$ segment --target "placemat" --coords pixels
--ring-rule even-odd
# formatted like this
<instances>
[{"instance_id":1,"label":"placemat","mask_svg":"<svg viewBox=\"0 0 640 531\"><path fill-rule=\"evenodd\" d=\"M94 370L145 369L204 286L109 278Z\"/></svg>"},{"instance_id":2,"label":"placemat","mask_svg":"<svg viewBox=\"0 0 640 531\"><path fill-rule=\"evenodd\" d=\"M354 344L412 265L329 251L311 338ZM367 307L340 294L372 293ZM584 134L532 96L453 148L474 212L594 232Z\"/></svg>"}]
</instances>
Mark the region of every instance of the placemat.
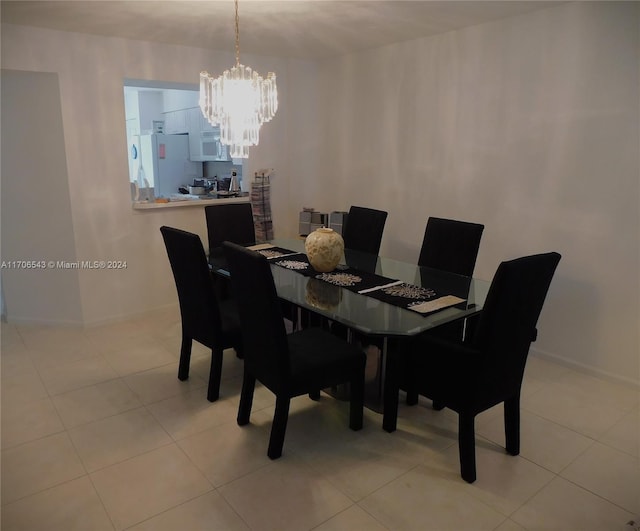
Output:
<instances>
[{"instance_id":1,"label":"placemat","mask_svg":"<svg viewBox=\"0 0 640 531\"><path fill-rule=\"evenodd\" d=\"M267 257L267 259L271 260L288 256L291 256L299 254L304 254L299 252L275 246L265 247L257 249L253 249L259 253Z\"/></svg>"},{"instance_id":2,"label":"placemat","mask_svg":"<svg viewBox=\"0 0 640 531\"><path fill-rule=\"evenodd\" d=\"M304 253L300 253L276 258L271 261L280 266L297 272L303 275L312 277L349 290L354 292L365 293L369 290L388 285L399 281L371 273L359 270L343 265L339 265L334 271L326 273L321 273L315 270L311 265L307 257Z\"/></svg>"},{"instance_id":3,"label":"placemat","mask_svg":"<svg viewBox=\"0 0 640 531\"><path fill-rule=\"evenodd\" d=\"M400 282L389 286L385 286L367 293L367 296L377 299L392 305L399 306L418 313L425 315L441 309L465 302L465 299L451 295L446 295L438 294L435 290L402 282Z\"/></svg>"}]
</instances>

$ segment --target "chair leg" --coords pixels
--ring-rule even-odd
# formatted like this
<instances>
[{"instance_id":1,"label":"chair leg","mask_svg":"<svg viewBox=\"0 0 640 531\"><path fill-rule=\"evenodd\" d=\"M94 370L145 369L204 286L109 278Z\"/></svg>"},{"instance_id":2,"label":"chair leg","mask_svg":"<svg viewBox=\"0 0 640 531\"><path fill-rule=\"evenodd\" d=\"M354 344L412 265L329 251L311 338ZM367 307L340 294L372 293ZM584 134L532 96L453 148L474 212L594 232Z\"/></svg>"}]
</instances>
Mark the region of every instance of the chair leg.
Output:
<instances>
[{"instance_id":1,"label":"chair leg","mask_svg":"<svg viewBox=\"0 0 640 531\"><path fill-rule=\"evenodd\" d=\"M364 391L364 374L360 371L355 377L350 380L350 415L349 428L355 431L361 430L363 426Z\"/></svg>"},{"instance_id":2,"label":"chair leg","mask_svg":"<svg viewBox=\"0 0 640 531\"><path fill-rule=\"evenodd\" d=\"M249 423L255 387L255 378L248 370L245 365L243 376L243 381L237 418L237 423L239 426L243 426Z\"/></svg>"},{"instance_id":3,"label":"chair leg","mask_svg":"<svg viewBox=\"0 0 640 531\"><path fill-rule=\"evenodd\" d=\"M419 393L416 391L412 389L408 389L406 393L406 404L412 406L418 404L419 398Z\"/></svg>"},{"instance_id":4,"label":"chair leg","mask_svg":"<svg viewBox=\"0 0 640 531\"><path fill-rule=\"evenodd\" d=\"M178 376L178 380L184 381L188 379L192 346L192 339L183 334L180 354Z\"/></svg>"},{"instance_id":5,"label":"chair leg","mask_svg":"<svg viewBox=\"0 0 640 531\"><path fill-rule=\"evenodd\" d=\"M271 459L277 459L282 455L282 451L287 425L290 402L290 397L276 396L276 404L270 437L268 451L268 457Z\"/></svg>"},{"instance_id":6,"label":"chair leg","mask_svg":"<svg viewBox=\"0 0 640 531\"><path fill-rule=\"evenodd\" d=\"M458 437L461 475L463 479L469 483L473 483L476 479L475 441L474 425L475 419L473 415L459 414L459 430Z\"/></svg>"},{"instance_id":7,"label":"chair leg","mask_svg":"<svg viewBox=\"0 0 640 531\"><path fill-rule=\"evenodd\" d=\"M222 368L223 354L223 350L214 348L212 351L209 379L207 397L208 401L213 402L219 399L219 394Z\"/></svg>"},{"instance_id":8,"label":"chair leg","mask_svg":"<svg viewBox=\"0 0 640 531\"><path fill-rule=\"evenodd\" d=\"M310 399L316 401L318 401L320 398L320 390L313 390L308 393Z\"/></svg>"},{"instance_id":9,"label":"chair leg","mask_svg":"<svg viewBox=\"0 0 640 531\"><path fill-rule=\"evenodd\" d=\"M519 396L511 398L504 401L504 415L505 431L506 451L511 455L518 455L520 452L520 405Z\"/></svg>"}]
</instances>

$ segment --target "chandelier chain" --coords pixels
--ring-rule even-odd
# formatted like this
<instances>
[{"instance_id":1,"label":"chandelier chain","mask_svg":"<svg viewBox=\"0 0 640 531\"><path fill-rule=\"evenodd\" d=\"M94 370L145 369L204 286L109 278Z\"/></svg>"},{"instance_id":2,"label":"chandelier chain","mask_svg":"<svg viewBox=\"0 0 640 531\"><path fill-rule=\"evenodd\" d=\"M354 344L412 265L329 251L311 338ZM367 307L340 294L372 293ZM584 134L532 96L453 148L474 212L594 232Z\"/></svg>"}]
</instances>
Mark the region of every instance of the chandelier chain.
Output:
<instances>
[{"instance_id":1,"label":"chandelier chain","mask_svg":"<svg viewBox=\"0 0 640 531\"><path fill-rule=\"evenodd\" d=\"M240 55L239 34L239 23L238 4L238 0L235 0L235 42L236 62L236 66L240 65Z\"/></svg>"}]
</instances>

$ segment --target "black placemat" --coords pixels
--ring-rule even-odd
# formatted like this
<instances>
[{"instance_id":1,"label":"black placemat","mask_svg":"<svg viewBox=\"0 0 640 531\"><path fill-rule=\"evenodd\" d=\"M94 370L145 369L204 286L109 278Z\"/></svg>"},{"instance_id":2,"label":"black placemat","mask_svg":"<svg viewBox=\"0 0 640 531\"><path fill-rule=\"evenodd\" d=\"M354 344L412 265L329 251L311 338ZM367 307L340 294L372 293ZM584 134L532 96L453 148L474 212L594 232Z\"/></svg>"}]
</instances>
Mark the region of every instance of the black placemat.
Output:
<instances>
[{"instance_id":1,"label":"black placemat","mask_svg":"<svg viewBox=\"0 0 640 531\"><path fill-rule=\"evenodd\" d=\"M430 288L425 288L344 265L339 265L334 271L327 273L321 273L315 270L304 253L295 253L291 255L273 257L271 261L277 265L317 279L384 302L399 307L424 315L428 315L443 308L460 304L465 302L463 298L450 296L447 292L440 293ZM430 309L432 305L435 309Z\"/></svg>"},{"instance_id":2,"label":"black placemat","mask_svg":"<svg viewBox=\"0 0 640 531\"><path fill-rule=\"evenodd\" d=\"M291 256L299 254L304 254L299 252L275 246L273 247L266 248L255 250L259 253L271 260L279 259L287 256Z\"/></svg>"},{"instance_id":3,"label":"black placemat","mask_svg":"<svg viewBox=\"0 0 640 531\"><path fill-rule=\"evenodd\" d=\"M293 255L279 258L275 258L272 262L280 266L297 272L303 275L312 277L349 290L356 292L391 283L396 280L371 273L359 270L343 265L338 265L334 271L326 273L322 273L315 270L310 264L307 256L303 253Z\"/></svg>"},{"instance_id":4,"label":"black placemat","mask_svg":"<svg viewBox=\"0 0 640 531\"><path fill-rule=\"evenodd\" d=\"M418 313L422 315L428 315L436 311L452 306L464 303L464 299L450 295L446 293L439 293L432 289L418 286L402 282L397 284L372 291L367 293L368 296L395 306L399 306Z\"/></svg>"}]
</instances>

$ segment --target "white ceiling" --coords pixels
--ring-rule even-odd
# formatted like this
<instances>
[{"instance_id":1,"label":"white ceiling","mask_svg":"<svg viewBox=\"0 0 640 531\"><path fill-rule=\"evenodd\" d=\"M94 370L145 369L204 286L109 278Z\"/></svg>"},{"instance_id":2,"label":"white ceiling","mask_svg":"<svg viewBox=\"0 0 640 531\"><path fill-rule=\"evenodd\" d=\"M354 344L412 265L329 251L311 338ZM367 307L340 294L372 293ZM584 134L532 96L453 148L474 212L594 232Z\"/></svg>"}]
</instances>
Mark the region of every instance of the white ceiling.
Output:
<instances>
[{"instance_id":1,"label":"white ceiling","mask_svg":"<svg viewBox=\"0 0 640 531\"><path fill-rule=\"evenodd\" d=\"M381 46L391 43L427 36L548 7L560 3L556 1L478 1L328 0L239 0L240 52L310 59L318 59ZM230 51L234 51L234 0L149 0L117 1L83 0L61 1L1 0L1 22L107 36L111 36Z\"/></svg>"}]
</instances>

